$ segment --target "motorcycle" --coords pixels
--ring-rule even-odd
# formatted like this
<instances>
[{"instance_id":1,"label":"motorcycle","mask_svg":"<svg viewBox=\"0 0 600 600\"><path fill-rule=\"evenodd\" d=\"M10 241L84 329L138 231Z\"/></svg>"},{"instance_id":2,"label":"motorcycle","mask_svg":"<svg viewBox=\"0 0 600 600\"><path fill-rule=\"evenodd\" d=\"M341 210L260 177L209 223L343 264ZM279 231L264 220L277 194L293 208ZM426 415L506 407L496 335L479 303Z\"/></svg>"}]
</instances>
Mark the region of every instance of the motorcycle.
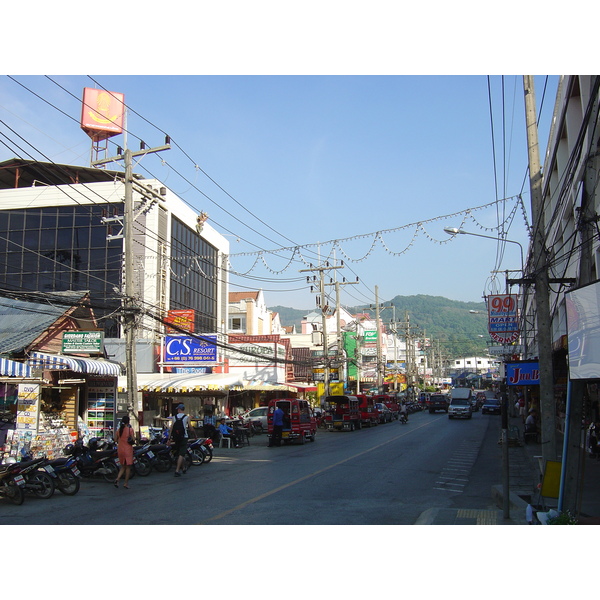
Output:
<instances>
[{"instance_id":1,"label":"motorcycle","mask_svg":"<svg viewBox=\"0 0 600 600\"><path fill-rule=\"evenodd\" d=\"M25 495L22 487L16 479L17 478L10 468L13 465L0 465L0 497L6 497L12 504L19 505L23 504ZM22 476L18 476L20 481L24 484L24 479Z\"/></svg>"},{"instance_id":2,"label":"motorcycle","mask_svg":"<svg viewBox=\"0 0 600 600\"><path fill-rule=\"evenodd\" d=\"M91 438L88 448L80 441L66 446L64 451L65 455L74 457L78 468L82 476L87 478L96 477L102 477L104 480L112 483L116 478L119 471L116 461L116 449L114 446L105 450L97 450L98 444L97 440Z\"/></svg>"},{"instance_id":3,"label":"motorcycle","mask_svg":"<svg viewBox=\"0 0 600 600\"><path fill-rule=\"evenodd\" d=\"M406 414L401 412L399 415L399 421L403 424L409 423L408 422L408 418Z\"/></svg>"},{"instance_id":4,"label":"motorcycle","mask_svg":"<svg viewBox=\"0 0 600 600\"><path fill-rule=\"evenodd\" d=\"M56 475L56 486L62 494L71 496L77 494L80 488L80 472L77 466L77 460L73 457L64 457L50 460L47 466L53 469Z\"/></svg>"},{"instance_id":5,"label":"motorcycle","mask_svg":"<svg viewBox=\"0 0 600 600\"><path fill-rule=\"evenodd\" d=\"M197 465L201 465L205 462L210 462L213 457L213 444L211 438L197 438L188 441L188 450L191 454L192 464Z\"/></svg>"},{"instance_id":6,"label":"motorcycle","mask_svg":"<svg viewBox=\"0 0 600 600\"><path fill-rule=\"evenodd\" d=\"M47 458L36 458L38 459L26 460L5 465L9 473L12 473L16 482L21 488L26 493L32 494L43 499L49 499L54 494L56 487L54 479L50 473L51 469L47 469Z\"/></svg>"},{"instance_id":7,"label":"motorcycle","mask_svg":"<svg viewBox=\"0 0 600 600\"><path fill-rule=\"evenodd\" d=\"M74 457L62 457L50 460L45 458L40 464L40 467L54 479L55 486L59 491L65 495L74 495L79 491L80 487L79 477L80 473ZM32 456L26 456L26 460L32 460Z\"/></svg>"},{"instance_id":8,"label":"motorcycle","mask_svg":"<svg viewBox=\"0 0 600 600\"><path fill-rule=\"evenodd\" d=\"M205 458L204 462L210 462L213 458L213 451L214 447L212 438L208 437L206 438L199 438L199 442L201 443L201 449L205 454Z\"/></svg>"}]
</instances>

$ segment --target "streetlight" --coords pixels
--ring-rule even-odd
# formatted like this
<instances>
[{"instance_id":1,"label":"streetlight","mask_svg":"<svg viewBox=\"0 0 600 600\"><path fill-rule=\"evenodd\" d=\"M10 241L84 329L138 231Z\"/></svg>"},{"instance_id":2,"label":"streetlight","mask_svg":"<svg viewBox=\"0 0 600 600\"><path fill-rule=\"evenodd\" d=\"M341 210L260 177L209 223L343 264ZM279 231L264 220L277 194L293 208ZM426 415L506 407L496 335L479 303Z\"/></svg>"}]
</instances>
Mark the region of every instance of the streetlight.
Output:
<instances>
[{"instance_id":1,"label":"streetlight","mask_svg":"<svg viewBox=\"0 0 600 600\"><path fill-rule=\"evenodd\" d=\"M521 266L521 271L524 275L524 255L522 246L519 242L512 240L479 234L465 231L461 229L457 228L446 227L443 231L453 236L458 234L463 235L467 235L489 239L491 239L500 242L505 242L512 243L518 245L520 250Z\"/></svg>"},{"instance_id":2,"label":"streetlight","mask_svg":"<svg viewBox=\"0 0 600 600\"><path fill-rule=\"evenodd\" d=\"M502 467L503 507L503 514L504 518L509 518L510 514L509 487L509 466L508 443L508 416L507 395L505 394L503 403L502 426ZM453 236L458 234L463 235L467 235L500 241L516 244L519 245L521 261L521 273L524 277L524 268L523 249L521 244L517 241L469 232L457 228L445 227L444 231Z\"/></svg>"}]
</instances>

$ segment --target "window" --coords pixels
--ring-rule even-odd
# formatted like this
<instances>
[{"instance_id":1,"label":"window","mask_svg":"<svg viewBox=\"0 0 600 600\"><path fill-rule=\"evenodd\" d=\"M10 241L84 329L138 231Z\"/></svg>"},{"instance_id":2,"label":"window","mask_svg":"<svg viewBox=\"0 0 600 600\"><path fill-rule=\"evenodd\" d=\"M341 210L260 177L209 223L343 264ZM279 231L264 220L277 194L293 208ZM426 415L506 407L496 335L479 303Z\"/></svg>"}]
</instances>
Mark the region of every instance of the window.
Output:
<instances>
[{"instance_id":1,"label":"window","mask_svg":"<svg viewBox=\"0 0 600 600\"><path fill-rule=\"evenodd\" d=\"M246 316L229 316L229 331L245 331L246 325Z\"/></svg>"}]
</instances>

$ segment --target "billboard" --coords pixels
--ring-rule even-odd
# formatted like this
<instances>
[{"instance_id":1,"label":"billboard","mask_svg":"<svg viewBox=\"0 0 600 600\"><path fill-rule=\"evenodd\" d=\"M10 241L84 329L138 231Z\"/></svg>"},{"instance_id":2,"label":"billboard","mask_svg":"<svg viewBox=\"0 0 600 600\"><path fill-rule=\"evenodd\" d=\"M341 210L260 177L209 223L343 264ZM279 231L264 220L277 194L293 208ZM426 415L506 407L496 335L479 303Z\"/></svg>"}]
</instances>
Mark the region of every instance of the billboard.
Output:
<instances>
[{"instance_id":1,"label":"billboard","mask_svg":"<svg viewBox=\"0 0 600 600\"><path fill-rule=\"evenodd\" d=\"M510 363L506 363L506 381L507 385L521 386L526 385L539 385L539 363L535 361L526 362L525 360L520 362Z\"/></svg>"},{"instance_id":2,"label":"billboard","mask_svg":"<svg viewBox=\"0 0 600 600\"><path fill-rule=\"evenodd\" d=\"M175 309L173 310L168 310L165 322L167 325L167 333L179 333L183 330L189 333L194 333L195 309Z\"/></svg>"},{"instance_id":3,"label":"billboard","mask_svg":"<svg viewBox=\"0 0 600 600\"><path fill-rule=\"evenodd\" d=\"M93 140L103 140L123 132L124 108L124 94L89 88L84 88L83 93L82 112L80 126Z\"/></svg>"},{"instance_id":4,"label":"billboard","mask_svg":"<svg viewBox=\"0 0 600 600\"><path fill-rule=\"evenodd\" d=\"M507 294L505 295L492 295L488 296L488 328L490 336L495 342L506 344L512 343L519 339L518 306L518 296Z\"/></svg>"},{"instance_id":5,"label":"billboard","mask_svg":"<svg viewBox=\"0 0 600 600\"><path fill-rule=\"evenodd\" d=\"M216 362L217 356L216 335L207 335L200 339L188 336L168 336L165 338L164 351L164 363L191 363Z\"/></svg>"},{"instance_id":6,"label":"billboard","mask_svg":"<svg viewBox=\"0 0 600 600\"><path fill-rule=\"evenodd\" d=\"M565 294L565 302L567 321L569 368L569 379L593 379L600 378L600 283L595 283L578 289L570 291Z\"/></svg>"}]
</instances>

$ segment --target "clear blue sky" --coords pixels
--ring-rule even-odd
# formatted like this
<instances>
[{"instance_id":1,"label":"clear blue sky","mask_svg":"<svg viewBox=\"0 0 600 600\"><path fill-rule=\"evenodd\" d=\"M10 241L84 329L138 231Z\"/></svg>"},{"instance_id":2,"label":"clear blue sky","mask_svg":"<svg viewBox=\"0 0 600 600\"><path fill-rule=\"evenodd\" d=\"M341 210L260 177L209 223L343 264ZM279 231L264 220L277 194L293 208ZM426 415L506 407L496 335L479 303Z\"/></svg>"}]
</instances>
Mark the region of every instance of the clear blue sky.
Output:
<instances>
[{"instance_id":1,"label":"clear blue sky","mask_svg":"<svg viewBox=\"0 0 600 600\"><path fill-rule=\"evenodd\" d=\"M83 87L101 87L124 94L128 108L128 144L137 149L141 137L149 146L162 145L166 131L179 148L145 158L135 171L159 178L190 205L209 214L210 223L231 240L232 267L243 274L258 261L248 277L232 277L232 289L263 288L268 304L307 309L315 306L315 297L307 289L299 255L289 265L290 251L272 252L284 247L300 246L304 259L317 265L320 256L342 258L348 267L337 273L348 280L360 279L360 285L344 286L342 302L347 305L373 303L376 285L382 302L399 295L428 294L475 302L494 288L489 279L492 269L516 269L521 265L517 244L507 244L503 260L497 260L495 241L461 235L450 243L442 228L451 226L486 235L496 235L480 227L494 228L507 217L494 206L473 212L477 224L464 211L521 194L528 213L530 204L521 76L336 76L93 76L17 76L0 78L0 160L16 155L69 164L89 164L90 140L78 127ZM543 157L558 78L536 77L538 106L547 84L540 124L540 150ZM506 226L509 238L526 244L523 214L520 208ZM373 245L377 231L384 231L369 256L359 262ZM512 199L502 208L508 213L516 204ZM422 221L422 230L411 225ZM123 144L121 135L112 141ZM503 286L502 275L496 285Z\"/></svg>"}]
</instances>

